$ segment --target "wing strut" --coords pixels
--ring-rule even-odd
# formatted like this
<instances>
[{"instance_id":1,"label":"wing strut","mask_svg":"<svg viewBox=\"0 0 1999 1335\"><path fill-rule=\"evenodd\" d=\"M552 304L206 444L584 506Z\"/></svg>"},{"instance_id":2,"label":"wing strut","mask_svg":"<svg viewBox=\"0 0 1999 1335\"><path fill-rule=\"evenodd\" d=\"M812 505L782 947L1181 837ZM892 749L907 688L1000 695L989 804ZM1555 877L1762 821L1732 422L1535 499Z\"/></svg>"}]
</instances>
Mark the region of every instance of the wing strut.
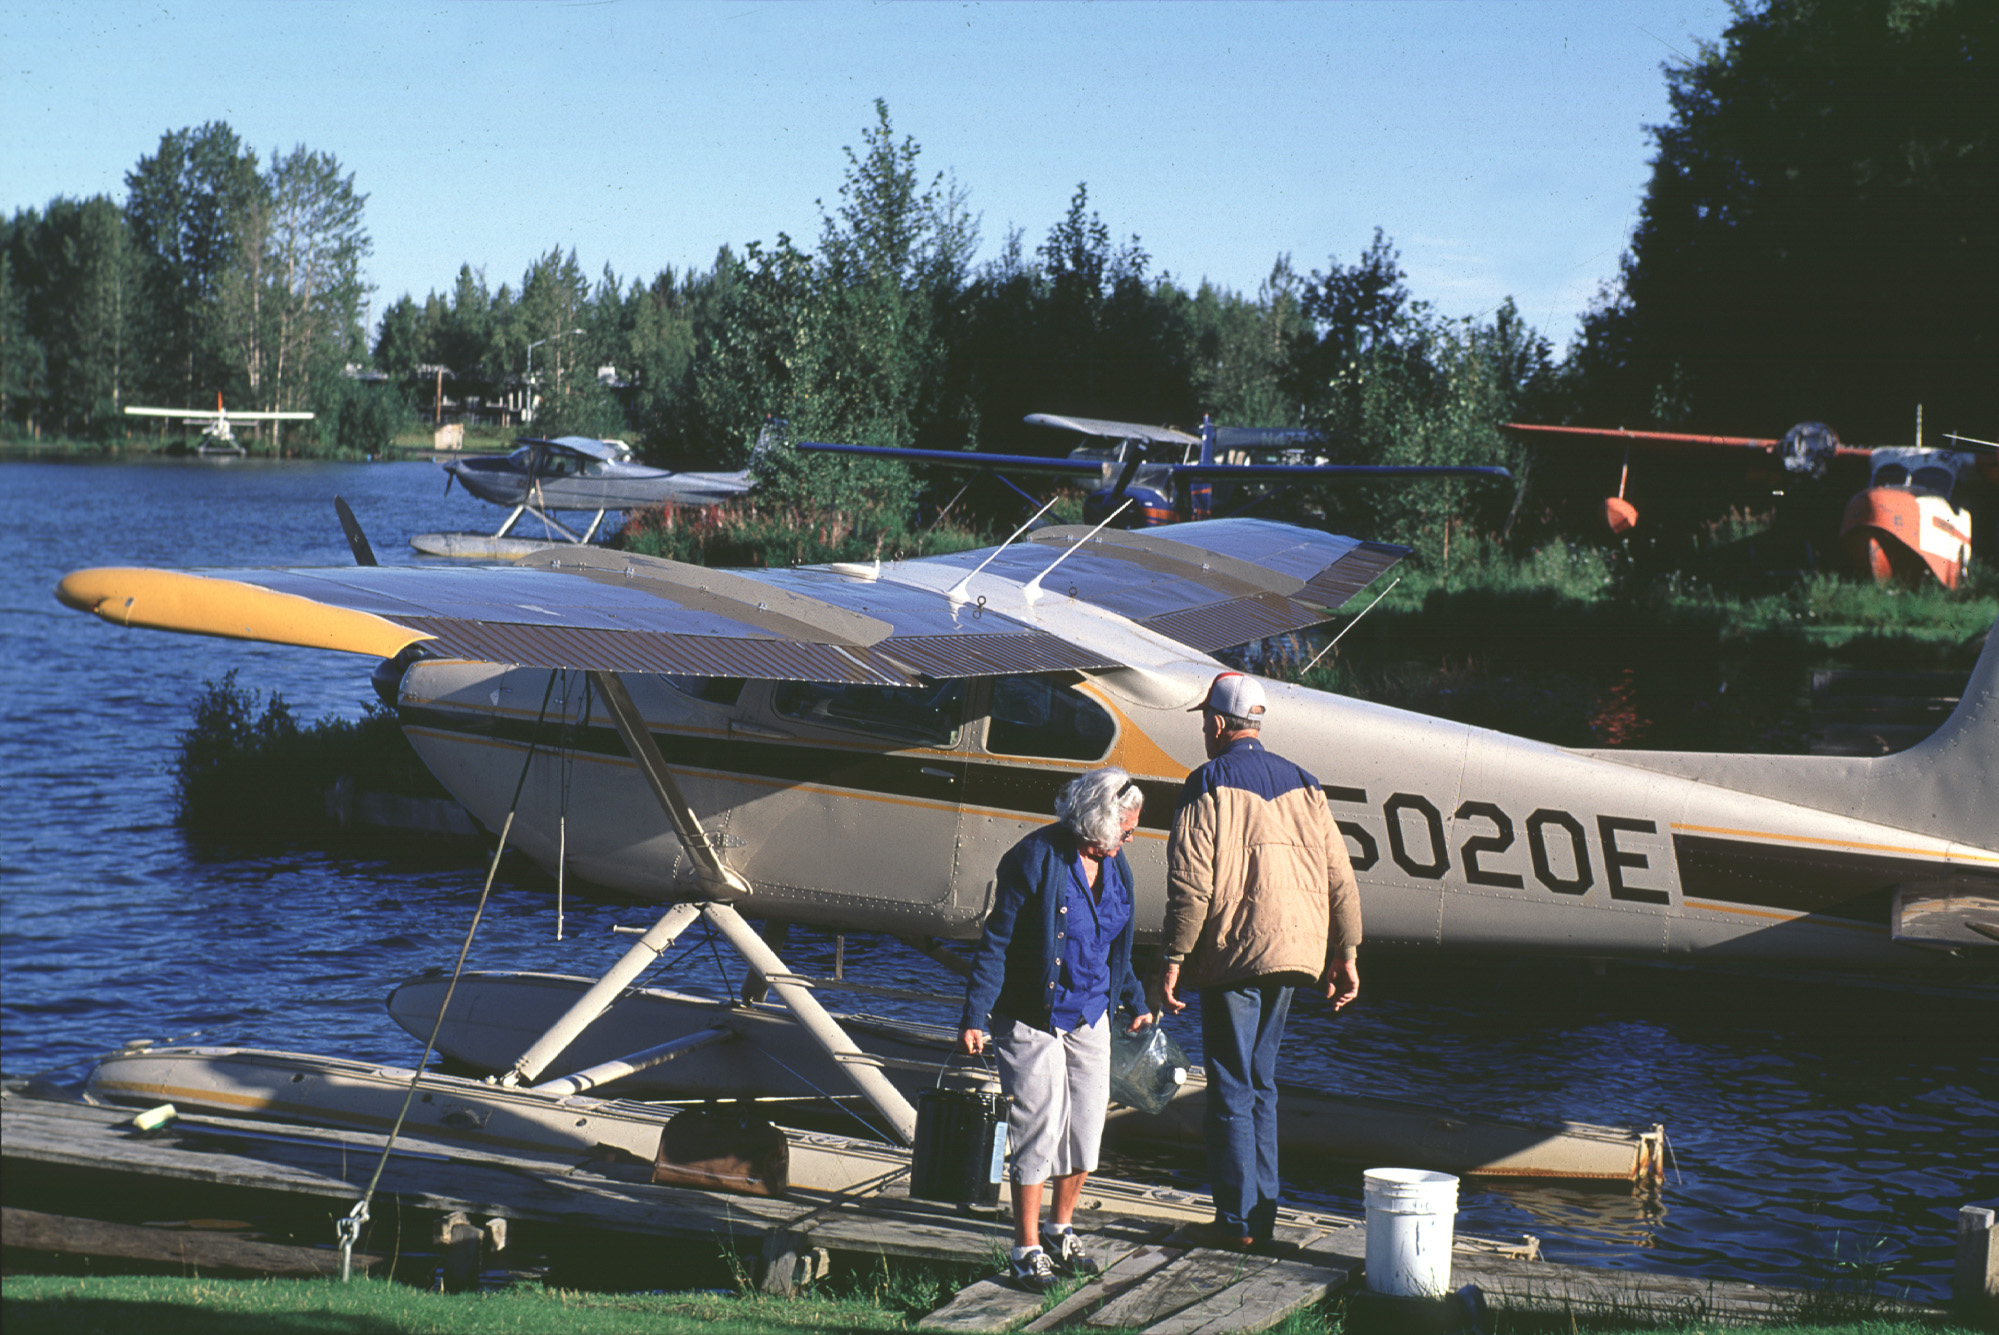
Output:
<instances>
[{"instance_id":1,"label":"wing strut","mask_svg":"<svg viewBox=\"0 0 1999 1335\"><path fill-rule=\"evenodd\" d=\"M888 1122L890 1129L905 1145L914 1141L916 1111L882 1073L880 1060L866 1055L817 1001L808 982L785 964L727 902L674 905L516 1061L500 1083L509 1086L533 1081L699 917L730 942L787 1006L796 1020ZM743 875L722 863L715 841L703 830L618 674L592 670L591 680L603 697L620 734L672 824L679 841L695 864L703 891L721 898L739 898L752 892ZM671 1045L620 1059L637 1066L676 1055L685 1048ZM582 1074L597 1078L616 1062Z\"/></svg>"}]
</instances>

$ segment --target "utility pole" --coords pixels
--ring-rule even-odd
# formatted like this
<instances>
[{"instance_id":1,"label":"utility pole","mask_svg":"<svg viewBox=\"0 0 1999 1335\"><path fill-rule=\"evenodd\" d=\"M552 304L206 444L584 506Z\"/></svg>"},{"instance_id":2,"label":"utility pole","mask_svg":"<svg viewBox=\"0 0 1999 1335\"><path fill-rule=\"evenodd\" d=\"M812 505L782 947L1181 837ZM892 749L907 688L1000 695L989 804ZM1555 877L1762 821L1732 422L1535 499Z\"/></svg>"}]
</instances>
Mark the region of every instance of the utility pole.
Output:
<instances>
[{"instance_id":1,"label":"utility pole","mask_svg":"<svg viewBox=\"0 0 1999 1335\"><path fill-rule=\"evenodd\" d=\"M534 394L532 370L532 353L534 348L563 337L581 334L585 332L580 328L574 328L532 342L528 345L527 354L526 390L523 419L524 424L532 424L534 412Z\"/></svg>"}]
</instances>

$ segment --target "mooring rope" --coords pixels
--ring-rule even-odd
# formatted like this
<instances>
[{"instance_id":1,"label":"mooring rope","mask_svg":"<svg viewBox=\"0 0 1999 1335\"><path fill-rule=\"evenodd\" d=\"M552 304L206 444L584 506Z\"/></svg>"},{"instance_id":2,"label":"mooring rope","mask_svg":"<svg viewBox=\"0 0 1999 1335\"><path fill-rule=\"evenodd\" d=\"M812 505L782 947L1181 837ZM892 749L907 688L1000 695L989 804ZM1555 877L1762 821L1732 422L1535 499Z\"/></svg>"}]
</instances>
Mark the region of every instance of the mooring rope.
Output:
<instances>
[{"instance_id":1,"label":"mooring rope","mask_svg":"<svg viewBox=\"0 0 1999 1335\"><path fill-rule=\"evenodd\" d=\"M335 1223L342 1258L341 1281L350 1281L352 1252L369 1217L369 1208L435 1045L490 895L530 769L557 676L552 670L517 783L475 910L422 1055L412 1075L405 1098L381 1152L367 1188L351 1212Z\"/></svg>"}]
</instances>

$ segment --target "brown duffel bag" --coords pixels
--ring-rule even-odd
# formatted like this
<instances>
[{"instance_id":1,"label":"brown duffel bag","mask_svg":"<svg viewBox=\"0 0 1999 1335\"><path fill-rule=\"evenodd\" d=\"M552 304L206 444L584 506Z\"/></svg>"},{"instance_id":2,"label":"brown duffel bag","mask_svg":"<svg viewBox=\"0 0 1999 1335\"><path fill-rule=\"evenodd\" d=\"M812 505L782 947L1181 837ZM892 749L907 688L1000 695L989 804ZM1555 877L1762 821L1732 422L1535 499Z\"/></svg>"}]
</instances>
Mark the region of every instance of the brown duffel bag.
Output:
<instances>
[{"instance_id":1,"label":"brown duffel bag","mask_svg":"<svg viewBox=\"0 0 1999 1335\"><path fill-rule=\"evenodd\" d=\"M764 1118L740 1107L731 1109L710 1105L682 1110L664 1125L651 1179L656 1184L692 1187L706 1190L779 1197L788 1191L789 1145L784 1133Z\"/></svg>"}]
</instances>

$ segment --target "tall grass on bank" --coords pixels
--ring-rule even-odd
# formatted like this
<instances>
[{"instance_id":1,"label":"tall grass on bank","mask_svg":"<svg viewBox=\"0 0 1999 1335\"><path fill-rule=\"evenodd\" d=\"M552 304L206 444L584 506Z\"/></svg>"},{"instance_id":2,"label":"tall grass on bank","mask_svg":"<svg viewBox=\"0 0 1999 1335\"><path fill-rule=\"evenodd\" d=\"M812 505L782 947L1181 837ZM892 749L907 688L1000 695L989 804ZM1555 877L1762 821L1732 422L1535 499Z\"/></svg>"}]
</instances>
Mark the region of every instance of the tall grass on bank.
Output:
<instances>
[{"instance_id":1,"label":"tall grass on bank","mask_svg":"<svg viewBox=\"0 0 1999 1335\"><path fill-rule=\"evenodd\" d=\"M625 550L702 565L782 568L804 564L904 559L948 553L981 545L987 538L975 530L950 523L919 524L915 490L905 469L898 464L796 455L785 450L761 466L757 493L741 501L708 507L662 507L632 514L616 541Z\"/></svg>"},{"instance_id":2,"label":"tall grass on bank","mask_svg":"<svg viewBox=\"0 0 1999 1335\"><path fill-rule=\"evenodd\" d=\"M1471 541L1454 547L1452 564L1405 562L1401 581L1334 650L1307 667L1346 622L1225 655L1263 674L1356 698L1570 746L1642 745L1672 749L1795 752L1810 744L1809 670L1824 667L1968 672L1999 612L1999 577L1980 569L1963 588L1882 586L1811 573L1769 592L1732 589L1676 570L1642 579L1605 548L1555 543L1520 557ZM1349 607L1358 614L1371 592Z\"/></svg>"},{"instance_id":3,"label":"tall grass on bank","mask_svg":"<svg viewBox=\"0 0 1999 1335\"><path fill-rule=\"evenodd\" d=\"M301 725L280 693L269 696L237 687L233 668L220 681L207 682L193 705L191 726L182 733L174 770L178 822L196 837L237 842L285 841L318 836L332 827L326 809L325 791L344 775L365 778L371 789L431 798L446 795L410 747L392 710L372 705L360 720L329 718Z\"/></svg>"},{"instance_id":4,"label":"tall grass on bank","mask_svg":"<svg viewBox=\"0 0 1999 1335\"><path fill-rule=\"evenodd\" d=\"M277 1331L292 1335L511 1335L546 1332L576 1335L831 1335L835 1332L900 1332L916 1329L923 1311L876 1301L867 1295L775 1297L752 1293L601 1293L531 1287L462 1295L434 1293L378 1280L240 1280L152 1277L9 1276L1 1306L10 1335L88 1335L145 1331L145 1335L243 1335ZM1775 1324L1753 1327L1767 1335L1967 1335L1971 1327L1908 1316ZM1495 1335L1543 1331L1574 1335L1649 1328L1636 1320L1525 1317L1500 1311L1494 1322ZM1273 1329L1271 1335L1338 1335L1345 1323L1336 1300L1297 1312ZM1701 1321L1650 1327L1688 1335L1725 1328L1719 1322Z\"/></svg>"}]
</instances>

